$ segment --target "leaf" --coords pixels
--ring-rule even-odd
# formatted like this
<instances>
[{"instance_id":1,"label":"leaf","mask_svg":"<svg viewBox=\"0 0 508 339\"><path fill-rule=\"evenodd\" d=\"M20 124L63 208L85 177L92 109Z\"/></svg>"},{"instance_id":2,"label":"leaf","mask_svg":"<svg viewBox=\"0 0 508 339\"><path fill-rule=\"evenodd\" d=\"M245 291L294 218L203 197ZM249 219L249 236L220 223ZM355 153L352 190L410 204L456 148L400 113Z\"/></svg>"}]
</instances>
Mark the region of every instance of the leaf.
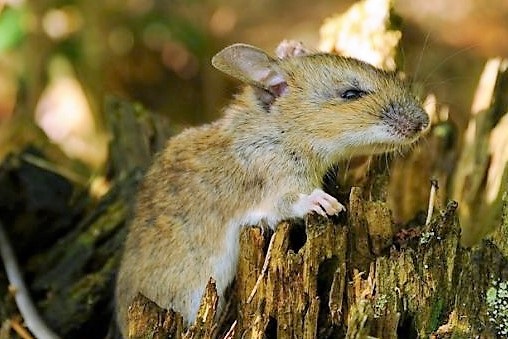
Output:
<instances>
[{"instance_id":1,"label":"leaf","mask_svg":"<svg viewBox=\"0 0 508 339\"><path fill-rule=\"evenodd\" d=\"M5 51L17 46L25 36L25 31L23 26L24 12L23 8L6 8L0 16L0 52Z\"/></svg>"}]
</instances>

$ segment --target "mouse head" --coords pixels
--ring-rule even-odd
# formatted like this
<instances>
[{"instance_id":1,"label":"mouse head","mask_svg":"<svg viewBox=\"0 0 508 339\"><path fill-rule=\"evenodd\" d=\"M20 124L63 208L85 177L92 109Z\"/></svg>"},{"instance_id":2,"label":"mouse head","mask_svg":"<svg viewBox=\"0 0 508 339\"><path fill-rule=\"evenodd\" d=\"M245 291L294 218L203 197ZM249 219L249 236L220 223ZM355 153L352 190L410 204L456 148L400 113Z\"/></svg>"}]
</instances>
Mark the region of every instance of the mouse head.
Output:
<instances>
[{"instance_id":1,"label":"mouse head","mask_svg":"<svg viewBox=\"0 0 508 339\"><path fill-rule=\"evenodd\" d=\"M267 114L280 116L280 121L284 121L288 129L300 137L312 138L312 145L325 153L334 153L341 156L380 153L415 141L429 127L429 118L416 98L410 92L405 84L393 73L385 72L359 60L330 54L315 54L277 59L271 57L261 50L245 44L235 44L219 52L212 60L212 64L220 70L253 87L260 105L266 110Z\"/></svg>"}]
</instances>

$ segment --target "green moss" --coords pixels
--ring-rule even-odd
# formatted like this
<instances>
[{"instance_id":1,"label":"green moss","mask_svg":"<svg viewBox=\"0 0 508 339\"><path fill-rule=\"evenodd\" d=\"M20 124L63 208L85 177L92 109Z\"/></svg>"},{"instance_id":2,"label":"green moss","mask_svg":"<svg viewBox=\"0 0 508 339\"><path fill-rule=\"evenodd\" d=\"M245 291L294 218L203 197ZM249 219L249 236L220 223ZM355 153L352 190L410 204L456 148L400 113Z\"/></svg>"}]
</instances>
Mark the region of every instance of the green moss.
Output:
<instances>
[{"instance_id":1,"label":"green moss","mask_svg":"<svg viewBox=\"0 0 508 339\"><path fill-rule=\"evenodd\" d=\"M429 321L429 324L427 333L430 333L436 330L439 326L442 313L444 305L444 301L440 298L437 298L433 304Z\"/></svg>"}]
</instances>

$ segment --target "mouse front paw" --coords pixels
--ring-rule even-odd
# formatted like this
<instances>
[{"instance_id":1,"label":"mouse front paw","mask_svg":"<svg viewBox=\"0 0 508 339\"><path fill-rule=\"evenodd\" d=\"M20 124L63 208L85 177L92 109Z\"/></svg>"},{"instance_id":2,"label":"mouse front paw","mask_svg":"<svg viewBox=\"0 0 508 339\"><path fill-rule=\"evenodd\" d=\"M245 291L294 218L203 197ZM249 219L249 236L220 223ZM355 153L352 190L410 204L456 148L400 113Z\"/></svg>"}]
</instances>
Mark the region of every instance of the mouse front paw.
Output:
<instances>
[{"instance_id":1,"label":"mouse front paw","mask_svg":"<svg viewBox=\"0 0 508 339\"><path fill-rule=\"evenodd\" d=\"M315 212L323 216L331 215L335 215L346 209L337 199L320 189L316 189L310 194L301 194L299 200L293 205L293 209L295 213L298 217L302 217L308 213Z\"/></svg>"}]
</instances>

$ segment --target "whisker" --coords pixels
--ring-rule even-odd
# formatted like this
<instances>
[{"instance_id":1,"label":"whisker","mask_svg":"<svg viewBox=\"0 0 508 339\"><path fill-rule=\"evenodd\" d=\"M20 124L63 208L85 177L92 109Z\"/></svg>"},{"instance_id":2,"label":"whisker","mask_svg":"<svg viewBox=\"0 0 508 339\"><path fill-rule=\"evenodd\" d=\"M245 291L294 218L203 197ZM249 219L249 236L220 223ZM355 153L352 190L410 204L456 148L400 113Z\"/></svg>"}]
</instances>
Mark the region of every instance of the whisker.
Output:
<instances>
[{"instance_id":1,"label":"whisker","mask_svg":"<svg viewBox=\"0 0 508 339\"><path fill-rule=\"evenodd\" d=\"M416 67L414 74L414 79L418 79L418 74L419 74L422 63L423 57L427 48L428 48L429 44L430 34L430 30L426 35L425 37L423 46L421 51L419 55Z\"/></svg>"},{"instance_id":2,"label":"whisker","mask_svg":"<svg viewBox=\"0 0 508 339\"><path fill-rule=\"evenodd\" d=\"M347 159L346 166L345 171L344 171L342 180L346 180L347 175L345 174L349 171L351 163L352 157L353 156L349 156L348 161Z\"/></svg>"},{"instance_id":3,"label":"whisker","mask_svg":"<svg viewBox=\"0 0 508 339\"><path fill-rule=\"evenodd\" d=\"M441 60L427 75L423 81L422 83L425 85L430 77L441 67L450 60L475 48L479 46L477 44L462 48Z\"/></svg>"},{"instance_id":4,"label":"whisker","mask_svg":"<svg viewBox=\"0 0 508 339\"><path fill-rule=\"evenodd\" d=\"M452 81L461 80L468 80L473 79L473 77L461 76L455 76L457 77L452 77L438 81L428 82L424 85L429 86L431 86L442 85Z\"/></svg>"},{"instance_id":5,"label":"whisker","mask_svg":"<svg viewBox=\"0 0 508 339\"><path fill-rule=\"evenodd\" d=\"M390 158L391 151L390 153L386 153L384 157L385 158L385 162L386 170L389 176L391 176L390 160L389 156Z\"/></svg>"},{"instance_id":6,"label":"whisker","mask_svg":"<svg viewBox=\"0 0 508 339\"><path fill-rule=\"evenodd\" d=\"M367 166L367 172L370 172L372 161L373 163L373 157L371 156L368 157Z\"/></svg>"}]
</instances>

